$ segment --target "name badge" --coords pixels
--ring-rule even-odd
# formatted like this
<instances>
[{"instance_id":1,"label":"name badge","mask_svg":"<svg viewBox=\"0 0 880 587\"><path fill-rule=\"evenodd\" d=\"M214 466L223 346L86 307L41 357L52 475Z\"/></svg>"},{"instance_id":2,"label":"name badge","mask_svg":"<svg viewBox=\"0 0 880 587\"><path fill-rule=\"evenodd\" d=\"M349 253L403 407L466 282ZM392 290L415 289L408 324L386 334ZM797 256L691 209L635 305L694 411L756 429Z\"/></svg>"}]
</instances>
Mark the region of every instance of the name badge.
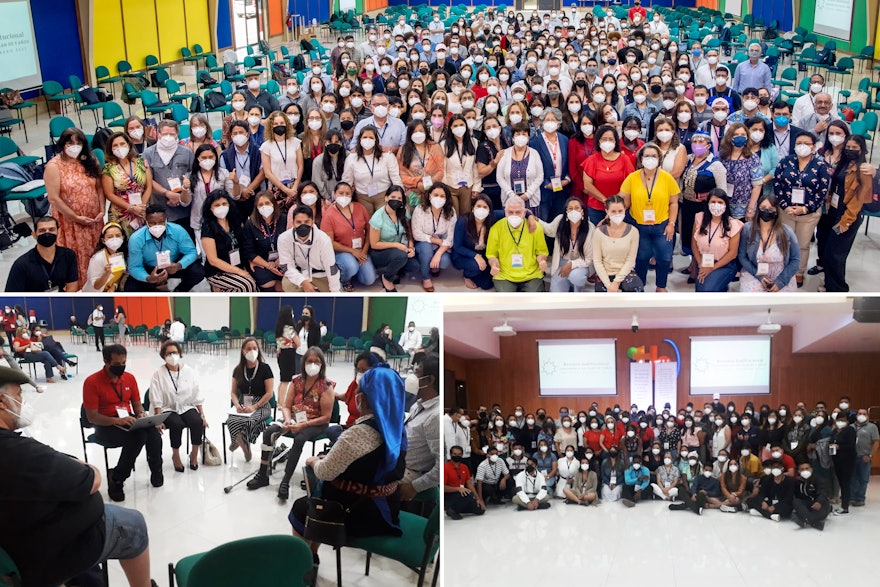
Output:
<instances>
[{"instance_id":1,"label":"name badge","mask_svg":"<svg viewBox=\"0 0 880 587\"><path fill-rule=\"evenodd\" d=\"M156 267L159 269L163 269L170 266L172 264L170 258L170 253L169 249L164 251L156 251Z\"/></svg>"},{"instance_id":2,"label":"name badge","mask_svg":"<svg viewBox=\"0 0 880 587\"><path fill-rule=\"evenodd\" d=\"M726 184L726 190L728 197L732 197L734 192L735 187L733 183L730 183Z\"/></svg>"},{"instance_id":3,"label":"name badge","mask_svg":"<svg viewBox=\"0 0 880 587\"><path fill-rule=\"evenodd\" d=\"M523 254L511 254L511 266L514 268L523 268Z\"/></svg>"},{"instance_id":4,"label":"name badge","mask_svg":"<svg viewBox=\"0 0 880 587\"><path fill-rule=\"evenodd\" d=\"M652 209L644 209L643 212L643 219L645 224L654 224L656 220L656 212Z\"/></svg>"},{"instance_id":5,"label":"name badge","mask_svg":"<svg viewBox=\"0 0 880 587\"><path fill-rule=\"evenodd\" d=\"M239 249L234 249L229 252L230 264L236 266L241 265L241 257Z\"/></svg>"},{"instance_id":6,"label":"name badge","mask_svg":"<svg viewBox=\"0 0 880 587\"><path fill-rule=\"evenodd\" d=\"M468 185L468 178L466 174L462 172L459 172L457 176L457 183L459 187L463 187Z\"/></svg>"},{"instance_id":7,"label":"name badge","mask_svg":"<svg viewBox=\"0 0 880 587\"><path fill-rule=\"evenodd\" d=\"M433 181L431 177L426 175L427 176L423 176L422 181L423 185L423 189L427 191L428 190L432 187L433 183Z\"/></svg>"},{"instance_id":8,"label":"name badge","mask_svg":"<svg viewBox=\"0 0 880 587\"><path fill-rule=\"evenodd\" d=\"M612 473L610 477L610 484L615 485L617 480L617 476L616 473Z\"/></svg>"},{"instance_id":9,"label":"name badge","mask_svg":"<svg viewBox=\"0 0 880 587\"><path fill-rule=\"evenodd\" d=\"M127 409L120 407L116 407L117 416L120 418L126 418L130 416L130 415Z\"/></svg>"},{"instance_id":10,"label":"name badge","mask_svg":"<svg viewBox=\"0 0 880 587\"><path fill-rule=\"evenodd\" d=\"M521 180L515 180L513 183L513 191L517 194L522 194L526 192L526 188L525 181Z\"/></svg>"},{"instance_id":11,"label":"name badge","mask_svg":"<svg viewBox=\"0 0 880 587\"><path fill-rule=\"evenodd\" d=\"M176 177L171 177L167 179L168 183L168 189L172 191L180 191L182 188L181 179Z\"/></svg>"},{"instance_id":12,"label":"name badge","mask_svg":"<svg viewBox=\"0 0 880 587\"><path fill-rule=\"evenodd\" d=\"M757 268L756 275L761 276L769 274L769 264L765 262L757 262Z\"/></svg>"},{"instance_id":13,"label":"name badge","mask_svg":"<svg viewBox=\"0 0 880 587\"><path fill-rule=\"evenodd\" d=\"M352 238L352 248L355 249L362 249L363 245L363 241L362 238Z\"/></svg>"},{"instance_id":14,"label":"name badge","mask_svg":"<svg viewBox=\"0 0 880 587\"><path fill-rule=\"evenodd\" d=\"M791 201L793 205L804 205L805 201L805 190L802 188L792 188Z\"/></svg>"},{"instance_id":15,"label":"name badge","mask_svg":"<svg viewBox=\"0 0 880 587\"><path fill-rule=\"evenodd\" d=\"M125 262L124 256L121 254L114 254L109 257L108 261L111 267L111 272L124 271L126 267Z\"/></svg>"},{"instance_id":16,"label":"name badge","mask_svg":"<svg viewBox=\"0 0 880 587\"><path fill-rule=\"evenodd\" d=\"M664 450L669 450L670 446L669 442L664 442L663 446L664 448Z\"/></svg>"},{"instance_id":17,"label":"name badge","mask_svg":"<svg viewBox=\"0 0 880 587\"><path fill-rule=\"evenodd\" d=\"M800 442L794 441L790 443L791 449L793 451L798 447L799 443Z\"/></svg>"},{"instance_id":18,"label":"name badge","mask_svg":"<svg viewBox=\"0 0 880 587\"><path fill-rule=\"evenodd\" d=\"M561 179L559 178L552 178L551 181L552 191L554 192L558 192L563 190L562 186Z\"/></svg>"},{"instance_id":19,"label":"name badge","mask_svg":"<svg viewBox=\"0 0 880 587\"><path fill-rule=\"evenodd\" d=\"M715 262L714 253L702 253L702 258L701 267L714 267Z\"/></svg>"},{"instance_id":20,"label":"name badge","mask_svg":"<svg viewBox=\"0 0 880 587\"><path fill-rule=\"evenodd\" d=\"M367 193L368 197L373 197L379 193L379 192L376 185L372 183L370 183L367 187Z\"/></svg>"},{"instance_id":21,"label":"name badge","mask_svg":"<svg viewBox=\"0 0 880 587\"><path fill-rule=\"evenodd\" d=\"M246 187L250 184L251 180L250 176L242 173L239 177L239 181L238 182L241 187Z\"/></svg>"},{"instance_id":22,"label":"name badge","mask_svg":"<svg viewBox=\"0 0 880 587\"><path fill-rule=\"evenodd\" d=\"M294 415L294 419L296 423L305 423L307 420L307 413L304 411L297 411Z\"/></svg>"},{"instance_id":23,"label":"name badge","mask_svg":"<svg viewBox=\"0 0 880 587\"><path fill-rule=\"evenodd\" d=\"M839 194L835 193L832 197L831 202L831 206L835 208L837 208L839 204Z\"/></svg>"},{"instance_id":24,"label":"name badge","mask_svg":"<svg viewBox=\"0 0 880 587\"><path fill-rule=\"evenodd\" d=\"M279 253L276 251L272 250L271 252L270 250L268 257L268 261L272 262L273 261L277 261L279 257Z\"/></svg>"},{"instance_id":25,"label":"name badge","mask_svg":"<svg viewBox=\"0 0 880 587\"><path fill-rule=\"evenodd\" d=\"M51 286L51 282L48 288L44 290L44 293L55 293L60 291L59 287L57 286Z\"/></svg>"},{"instance_id":26,"label":"name badge","mask_svg":"<svg viewBox=\"0 0 880 587\"><path fill-rule=\"evenodd\" d=\"M142 205L142 194L139 192L128 192L128 198L129 204L134 205Z\"/></svg>"},{"instance_id":27,"label":"name badge","mask_svg":"<svg viewBox=\"0 0 880 587\"><path fill-rule=\"evenodd\" d=\"M279 179L284 183L288 183L292 181L292 175L290 171L286 168L284 168L279 175Z\"/></svg>"}]
</instances>

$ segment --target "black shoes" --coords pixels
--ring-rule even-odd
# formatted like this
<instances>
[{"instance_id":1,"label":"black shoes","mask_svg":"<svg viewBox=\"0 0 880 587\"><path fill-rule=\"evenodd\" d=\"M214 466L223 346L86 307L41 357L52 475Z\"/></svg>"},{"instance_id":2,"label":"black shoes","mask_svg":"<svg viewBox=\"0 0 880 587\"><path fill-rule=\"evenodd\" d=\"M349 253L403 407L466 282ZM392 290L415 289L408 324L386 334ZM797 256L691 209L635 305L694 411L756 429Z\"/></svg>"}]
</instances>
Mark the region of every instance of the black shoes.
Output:
<instances>
[{"instance_id":1,"label":"black shoes","mask_svg":"<svg viewBox=\"0 0 880 587\"><path fill-rule=\"evenodd\" d=\"M447 516L454 520L459 520L463 519L463 516L458 512L454 510L446 510L446 512ZM525 509L521 505L520 508Z\"/></svg>"},{"instance_id":2,"label":"black shoes","mask_svg":"<svg viewBox=\"0 0 880 587\"><path fill-rule=\"evenodd\" d=\"M814 266L807 270L807 274L812 275L817 275L824 272L824 268L817 265Z\"/></svg>"},{"instance_id":3,"label":"black shoes","mask_svg":"<svg viewBox=\"0 0 880 587\"><path fill-rule=\"evenodd\" d=\"M112 501L120 502L125 500L125 496L123 488L124 484L120 482L116 482L114 479L114 475L115 469L110 469L108 476L108 495Z\"/></svg>"},{"instance_id":4,"label":"black shoes","mask_svg":"<svg viewBox=\"0 0 880 587\"><path fill-rule=\"evenodd\" d=\"M158 488L163 486L164 482L164 476L160 469L159 471L151 473L150 481L153 487Z\"/></svg>"},{"instance_id":5,"label":"black shoes","mask_svg":"<svg viewBox=\"0 0 880 587\"><path fill-rule=\"evenodd\" d=\"M261 471L260 471L247 483L247 487L249 490L253 490L268 486L270 483L268 475Z\"/></svg>"},{"instance_id":6,"label":"black shoes","mask_svg":"<svg viewBox=\"0 0 880 587\"><path fill-rule=\"evenodd\" d=\"M290 484L287 482L282 482L279 487L277 495L278 499L285 501L289 498L289 492ZM267 482L268 485L268 479Z\"/></svg>"},{"instance_id":7,"label":"black shoes","mask_svg":"<svg viewBox=\"0 0 880 587\"><path fill-rule=\"evenodd\" d=\"M548 502L542 502L544 503L540 503L537 507L537 509L541 510L545 509L549 509L551 506L552 505Z\"/></svg>"}]
</instances>

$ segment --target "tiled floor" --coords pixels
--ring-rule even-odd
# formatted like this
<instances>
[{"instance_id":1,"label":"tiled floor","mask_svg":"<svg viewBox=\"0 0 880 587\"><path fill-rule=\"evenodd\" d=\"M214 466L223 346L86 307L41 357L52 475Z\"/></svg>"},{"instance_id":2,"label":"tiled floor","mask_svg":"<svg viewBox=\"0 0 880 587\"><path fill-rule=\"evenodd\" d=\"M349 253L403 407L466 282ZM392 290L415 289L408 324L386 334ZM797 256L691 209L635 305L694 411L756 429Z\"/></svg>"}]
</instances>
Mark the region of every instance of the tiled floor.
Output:
<instances>
[{"instance_id":1,"label":"tiled floor","mask_svg":"<svg viewBox=\"0 0 880 587\"><path fill-rule=\"evenodd\" d=\"M150 534L152 575L162 587L167 586L167 564L236 539L265 534L289 534L291 530L287 517L293 501L305 494L299 488L300 472L293 477L290 501L283 505L275 496L281 476L279 470L273 475L271 486L254 492L248 491L242 483L227 495L222 490L258 468L258 445L253 446L255 456L251 463L245 462L240 451L235 452L227 466L211 467L200 466L198 471L174 472L167 434L163 437L165 485L157 489L150 486L145 454L141 454L136 464L137 469L125 485L127 499L119 505L140 510L146 518ZM83 453L78 423L84 377L101 368L100 354L88 345L70 343L66 334L56 332L56 338L80 357L79 374L69 381L48 385L45 394L25 390L25 397L36 405L35 423L27 430L37 439L61 451L81 458ZM237 348L226 354L187 353L184 361L197 370L206 401L205 410L209 424L207 436L222 452L220 425L228 411L232 369L237 360ZM343 549L343 585L392 587L416 584L416 574L399 563L378 557L372 559L370 577L363 576L365 556L362 551ZM139 345L129 347L128 371L136 375L142 394L154 372L162 363L155 348ZM325 546L320 552L323 562L319 571L318 586L335 586L334 552ZM353 366L340 358L328 369L328 376L337 382L337 389L344 390L353 378ZM127 585L120 567L115 561L110 567L111 587ZM89 461L103 470L103 458L100 446L88 445ZM307 445L297 471L312 450ZM111 467L118 457L118 451L110 451ZM271 357L270 363L277 377L277 362ZM100 491L108 503L105 481ZM348 415L342 405L343 422ZM42 383L42 371L40 367L38 383Z\"/></svg>"},{"instance_id":2,"label":"tiled floor","mask_svg":"<svg viewBox=\"0 0 880 587\"><path fill-rule=\"evenodd\" d=\"M691 512L669 511L665 502L642 502L630 510L618 502L588 508L570 505L554 499L550 510L517 512L514 505L491 506L481 518L466 516L462 521L443 520L444 565L446 585L489 585L515 569L517 585L538 585L581 584L593 586L657 585L665 587L703 585L718 587L776 587L782 585L817 586L831 583L844 584L864 581L880 535L880 479L874 476L866 507L851 508L849 516L830 516L824 532L798 528L791 520L778 523L741 513L730 514L711 509L698 516Z\"/></svg>"}]
</instances>

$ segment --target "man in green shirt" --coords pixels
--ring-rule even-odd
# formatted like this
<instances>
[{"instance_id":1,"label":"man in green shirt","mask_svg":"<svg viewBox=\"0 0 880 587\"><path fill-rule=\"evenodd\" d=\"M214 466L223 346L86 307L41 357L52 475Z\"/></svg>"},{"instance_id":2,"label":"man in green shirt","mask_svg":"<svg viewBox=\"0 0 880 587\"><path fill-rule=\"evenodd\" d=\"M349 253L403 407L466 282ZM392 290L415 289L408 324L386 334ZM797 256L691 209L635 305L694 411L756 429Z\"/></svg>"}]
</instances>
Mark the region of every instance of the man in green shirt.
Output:
<instances>
[{"instance_id":1,"label":"man in green shirt","mask_svg":"<svg viewBox=\"0 0 880 587\"><path fill-rule=\"evenodd\" d=\"M505 204L505 221L496 222L490 230L487 243L486 255L489 261L496 291L501 292L538 292L544 290L543 277L547 267L548 249L543 231L539 224L532 233L526 225L525 217L526 211L522 198L510 197Z\"/></svg>"}]
</instances>

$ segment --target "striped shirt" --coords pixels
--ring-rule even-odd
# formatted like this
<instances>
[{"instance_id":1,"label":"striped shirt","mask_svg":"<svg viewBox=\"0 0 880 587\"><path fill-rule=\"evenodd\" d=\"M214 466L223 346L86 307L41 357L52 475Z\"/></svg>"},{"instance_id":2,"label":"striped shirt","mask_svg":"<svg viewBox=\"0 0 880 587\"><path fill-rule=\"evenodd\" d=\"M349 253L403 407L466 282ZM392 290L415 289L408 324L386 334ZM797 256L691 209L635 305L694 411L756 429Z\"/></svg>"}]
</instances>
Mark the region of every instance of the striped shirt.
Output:
<instances>
[{"instance_id":1,"label":"striped shirt","mask_svg":"<svg viewBox=\"0 0 880 587\"><path fill-rule=\"evenodd\" d=\"M475 480L493 485L496 484L509 472L506 464L503 459L499 458L496 463L492 463L487 459L480 463L477 469Z\"/></svg>"},{"instance_id":2,"label":"striped shirt","mask_svg":"<svg viewBox=\"0 0 880 587\"><path fill-rule=\"evenodd\" d=\"M408 443L406 458L406 468L413 471L421 472L422 475L411 481L417 492L439 486L440 476L439 400L439 395L427 401L418 400L405 424Z\"/></svg>"}]
</instances>

